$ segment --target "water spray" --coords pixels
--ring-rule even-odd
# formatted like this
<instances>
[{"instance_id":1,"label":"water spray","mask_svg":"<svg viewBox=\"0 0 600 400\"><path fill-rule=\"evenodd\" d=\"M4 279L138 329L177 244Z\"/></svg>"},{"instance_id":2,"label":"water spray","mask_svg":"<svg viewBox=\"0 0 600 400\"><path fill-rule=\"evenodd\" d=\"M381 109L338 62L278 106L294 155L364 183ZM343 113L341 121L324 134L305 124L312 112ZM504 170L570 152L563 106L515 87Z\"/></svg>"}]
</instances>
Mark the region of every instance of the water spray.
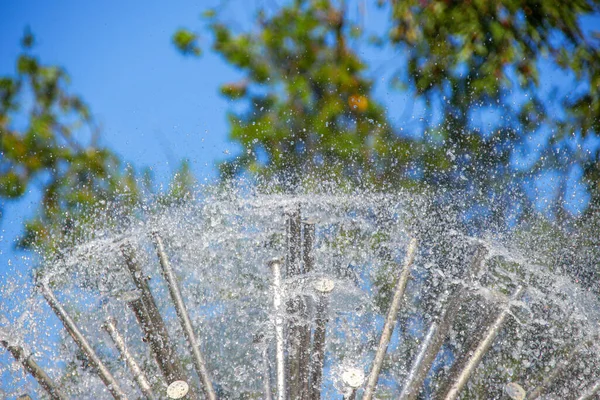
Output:
<instances>
[{"instance_id":1,"label":"water spray","mask_svg":"<svg viewBox=\"0 0 600 400\"><path fill-rule=\"evenodd\" d=\"M459 373L447 394L442 397L446 400L455 400L459 395L463 388L478 365L493 343L494 340L502 328L510 312L510 302L518 300L523 293L524 289L520 286L515 292L507 305L500 313L485 334L483 339L477 347L461 372Z\"/></svg>"},{"instance_id":2,"label":"water spray","mask_svg":"<svg viewBox=\"0 0 600 400\"><path fill-rule=\"evenodd\" d=\"M462 304L465 303L469 295L462 285L454 289L450 296L450 299L437 323L437 328L428 342L428 346L424 350L423 354L419 361L419 367L414 370L410 384L406 386L398 400L416 400L434 361L442 346L451 328L455 318ZM480 244L476 249L474 256L467 273L472 279L476 279L485 264L485 257L487 253L487 249Z\"/></svg>"},{"instance_id":3,"label":"water spray","mask_svg":"<svg viewBox=\"0 0 600 400\"><path fill-rule=\"evenodd\" d=\"M37 363L31 354L26 354L23 348L17 345L11 344L6 340L0 340L0 344L7 349L10 354L20 363L27 372L31 374L38 383L48 394L52 400L67 400L67 398L60 389Z\"/></svg>"},{"instance_id":4,"label":"water spray","mask_svg":"<svg viewBox=\"0 0 600 400\"><path fill-rule=\"evenodd\" d=\"M210 400L216 400L217 397L211 381L206 363L200 349L200 345L194 332L193 327L179 288L176 278L164 249L162 239L155 231L152 235L164 277L168 285L170 294L183 330L191 349L195 368L202 382L202 389L205 396Z\"/></svg>"},{"instance_id":5,"label":"water spray","mask_svg":"<svg viewBox=\"0 0 600 400\"><path fill-rule=\"evenodd\" d=\"M277 400L286 400L286 374L285 351L284 323L282 298L283 294L281 270L281 258L271 259L268 264L271 270L272 274L273 304L273 309L275 317L275 324L276 356L276 373L277 379L276 383L277 389Z\"/></svg>"},{"instance_id":6,"label":"water spray","mask_svg":"<svg viewBox=\"0 0 600 400\"><path fill-rule=\"evenodd\" d=\"M113 317L108 317L103 325L103 329L108 333L122 357L133 374L136 382L147 400L155 400L156 398L153 393L150 385L146 377L133 356L127 347L123 337L117 329L116 321Z\"/></svg>"},{"instance_id":7,"label":"water spray","mask_svg":"<svg viewBox=\"0 0 600 400\"><path fill-rule=\"evenodd\" d=\"M190 382L182 367L181 362L173 346L170 341L166 326L161 316L149 286L148 279L144 274L133 249L130 244L125 244L121 246L121 252L137 289L137 292L122 296L134 313L138 322L144 333L144 337L147 342L163 376L169 384L174 381L180 380ZM191 390L188 398L192 400L196 398L195 393Z\"/></svg>"},{"instance_id":8,"label":"water spray","mask_svg":"<svg viewBox=\"0 0 600 400\"><path fill-rule=\"evenodd\" d=\"M57 299L47 283L43 282L39 286L41 293L53 311L61 321L67 331L85 355L96 370L100 378L107 387L109 391L116 400L127 400L127 397L118 383L108 369L100 359L72 319Z\"/></svg>"},{"instance_id":9,"label":"water spray","mask_svg":"<svg viewBox=\"0 0 600 400\"><path fill-rule=\"evenodd\" d=\"M393 298L388 312L374 360L367 381L363 397L363 400L372 400L386 351L395 326L400 305L403 298L417 250L417 238L412 238L409 243L404 261L403 268L398 279Z\"/></svg>"},{"instance_id":10,"label":"water spray","mask_svg":"<svg viewBox=\"0 0 600 400\"><path fill-rule=\"evenodd\" d=\"M327 314L328 300L329 294L333 291L335 284L333 280L327 278L323 278L314 282L313 286L318 295L318 299L316 307L315 326L313 339L312 356L312 362L310 367L311 387L311 400L319 400L323 373L325 354L325 350L326 328L328 320Z\"/></svg>"}]
</instances>

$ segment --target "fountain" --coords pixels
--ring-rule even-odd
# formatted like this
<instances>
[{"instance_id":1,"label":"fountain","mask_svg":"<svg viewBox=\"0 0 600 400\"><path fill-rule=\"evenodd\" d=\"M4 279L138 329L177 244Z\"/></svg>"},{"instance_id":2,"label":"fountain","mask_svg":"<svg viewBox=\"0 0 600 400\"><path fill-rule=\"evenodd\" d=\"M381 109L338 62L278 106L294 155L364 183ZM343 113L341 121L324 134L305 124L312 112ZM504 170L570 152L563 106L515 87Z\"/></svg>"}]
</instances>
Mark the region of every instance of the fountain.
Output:
<instances>
[{"instance_id":1,"label":"fountain","mask_svg":"<svg viewBox=\"0 0 600 400\"><path fill-rule=\"evenodd\" d=\"M506 237L467 235L452 222L451 213L435 207L430 199L403 194L329 192L296 195L260 194L245 188L205 194L201 199L156 211L141 210L134 220L112 219L78 245L44 260L35 278L35 288L26 302L11 310L4 306L0 342L16 362L0 367L3 379L12 379L14 389L5 396L59 399L142 398L200 399L250 398L315 400L323 398L366 399L592 399L600 393L600 354L597 343L599 300L550 265L536 263Z\"/></svg>"}]
</instances>

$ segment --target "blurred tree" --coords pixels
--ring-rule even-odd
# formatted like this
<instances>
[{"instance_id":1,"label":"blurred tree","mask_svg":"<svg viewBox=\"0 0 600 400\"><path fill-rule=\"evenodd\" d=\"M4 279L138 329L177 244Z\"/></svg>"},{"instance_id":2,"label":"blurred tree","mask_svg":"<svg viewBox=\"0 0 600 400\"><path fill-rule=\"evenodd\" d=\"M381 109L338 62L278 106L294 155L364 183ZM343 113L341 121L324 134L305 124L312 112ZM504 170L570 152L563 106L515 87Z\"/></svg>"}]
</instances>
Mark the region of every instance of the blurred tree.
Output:
<instances>
[{"instance_id":1,"label":"blurred tree","mask_svg":"<svg viewBox=\"0 0 600 400\"><path fill-rule=\"evenodd\" d=\"M26 223L25 232L18 245L24 248L41 247L49 251L70 244L66 239L73 240L85 232L85 225L99 222L98 213L106 214L103 210L110 209L113 214L120 212L128 213L139 203L141 189L157 192L151 174L147 171L143 186L138 184L134 170L130 167L123 168L122 162L117 155L100 145L100 131L95 125L88 107L81 98L68 92L69 77L62 68L44 64L30 53L34 43L33 35L27 32L22 40L23 52L17 59L15 76L0 77L0 200L15 200L24 196L35 186L41 193L41 207L34 218ZM163 204L175 202L185 197L194 183L188 166L185 162L175 176L169 191L157 196L157 203Z\"/></svg>"},{"instance_id":2,"label":"blurred tree","mask_svg":"<svg viewBox=\"0 0 600 400\"><path fill-rule=\"evenodd\" d=\"M233 26L220 22L215 13L208 11L209 27L214 36L214 49L225 58L227 62L241 69L246 76L240 81L223 85L220 92L231 100L245 100L249 106L243 113L230 113L231 138L243 146L243 153L234 160L223 163L220 168L224 177L231 177L246 170L263 175L284 174L288 183L296 183L303 172L341 175L381 183L405 178L409 155L415 152L411 147L414 143L395 134L387 120L383 107L374 99L372 82L363 75L367 67L354 50L348 45L350 32L356 28L346 17L344 13L328 2L311 2L299 1L283 7L272 16L261 10L258 16L259 32L235 34ZM185 54L189 54L190 42L179 38L197 38L191 31L183 29L174 34L174 44Z\"/></svg>"},{"instance_id":3,"label":"blurred tree","mask_svg":"<svg viewBox=\"0 0 600 400\"><path fill-rule=\"evenodd\" d=\"M242 146L241 155L220 165L225 178L246 171L261 175L283 174L293 182L305 173L326 173L380 185L424 183L434 187L466 192L464 210L492 202L496 206L476 210L481 222L503 224L508 214L530 210L536 200L531 192L531 177L544 170L556 170L565 181L574 165L584 170L584 178L595 205L599 198L599 147L592 152L577 145L584 136L596 136L600 105L597 88L600 82L598 43L584 35L580 19L598 12L597 0L583 0L572 3L505 0L493 3L480 1L458 2L442 0L378 3L387 16L388 28L374 37L366 34L364 19L366 3L325 0L295 0L273 9L266 6L258 10L256 29L239 32L240 24L226 23L216 9L205 12L213 39L213 49L244 74L241 80L221 86L223 95L248 106L230 114L230 138ZM410 130L393 127L386 112L374 96L374 87L367 75L374 70L361 57L363 45L371 42L384 58L390 47L403 54L389 83L410 95L409 104L422 104L426 110L422 125ZM552 100L539 79L542 66L559 68L578 85L576 92L568 89L562 98ZM185 55L200 54L200 37L187 28L178 30L172 40ZM535 164L527 168L516 167L514 160L529 146L542 147ZM564 200L564 183L555 199Z\"/></svg>"},{"instance_id":4,"label":"blurred tree","mask_svg":"<svg viewBox=\"0 0 600 400\"><path fill-rule=\"evenodd\" d=\"M600 3L596 0L580 0L572 2L525 0L505 0L496 2L474 1L411 1L391 2L392 27L388 34L389 40L405 53L407 69L403 79L413 88L417 97L425 99L430 112L434 109L442 114L442 123L435 133L441 135L445 147L462 156L469 155L489 161L497 161L490 154L498 151L497 144L504 142L512 156L528 141L543 148L530 172L550 169L559 173L563 181L567 180L570 168L576 165L584 170L584 181L592 197L590 210L596 210L600 200L600 148L582 148L580 137L598 136L600 123L600 48L598 38L584 33L581 19L591 16L598 17ZM492 129L480 131L472 127L475 116L485 108L498 111ZM474 163L470 157L462 168L486 168L486 163ZM559 203L565 198L566 184L561 184L555 198ZM556 76L574 86L561 90ZM553 72L544 74L544 68Z\"/></svg>"},{"instance_id":5,"label":"blurred tree","mask_svg":"<svg viewBox=\"0 0 600 400\"><path fill-rule=\"evenodd\" d=\"M23 52L17 59L15 76L0 77L0 186L0 198L17 199L23 196L35 185L42 193L42 207L33 220L27 222L25 233L19 245L26 248L42 245L53 248L59 244L62 234L70 233L91 216L91 208L115 200L118 196L120 202L134 203L138 197L132 169L123 171L117 156L109 150L98 145L99 131L94 125L88 107L81 98L66 91L69 79L63 68L43 64L29 52L35 43L32 33L26 33L22 41Z\"/></svg>"}]
</instances>

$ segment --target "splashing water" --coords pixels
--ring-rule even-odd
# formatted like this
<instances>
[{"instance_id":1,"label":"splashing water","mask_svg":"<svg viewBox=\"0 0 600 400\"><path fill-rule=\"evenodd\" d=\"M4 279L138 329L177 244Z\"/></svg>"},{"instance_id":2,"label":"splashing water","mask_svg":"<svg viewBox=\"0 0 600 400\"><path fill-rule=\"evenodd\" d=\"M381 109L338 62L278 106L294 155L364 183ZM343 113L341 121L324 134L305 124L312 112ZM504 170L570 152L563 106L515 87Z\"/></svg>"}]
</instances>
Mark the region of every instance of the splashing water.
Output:
<instances>
[{"instance_id":1,"label":"splashing water","mask_svg":"<svg viewBox=\"0 0 600 400\"><path fill-rule=\"evenodd\" d=\"M198 398L202 397L303 399L326 398L444 398L592 398L600 375L600 358L596 339L600 306L596 297L535 255L519 249L505 236L466 236L448 213L428 199L411 195L364 192L291 195L268 195L240 190L230 190L142 216L92 233L89 240L43 261L37 277L57 298L127 398ZM23 303L2 306L0 339L7 349L20 348L41 366L66 398L91 399L117 397L99 377L98 369L50 311L39 290L33 290ZM7 396L47 392L23 371L18 361L0 366L1 379L9 382ZM198 356L189 350L189 336L165 273L165 263L172 268L199 349ZM112 318L123 342L120 348L107 332L106 322ZM414 260L406 260L410 242L416 240ZM156 238L160 239L165 260L157 259ZM149 293L159 312L154 316L145 296ZM10 297L15 289L10 283L3 288L3 298ZM383 356L379 374L374 366L378 350ZM202 362L213 393L201 379ZM153 317L164 321L165 332L161 335ZM386 315L397 297L399 312ZM282 269L280 284L274 275L275 267ZM387 326L391 328L389 338L381 340ZM398 283L405 272L405 290ZM159 361L165 354L173 359Z\"/></svg>"}]
</instances>

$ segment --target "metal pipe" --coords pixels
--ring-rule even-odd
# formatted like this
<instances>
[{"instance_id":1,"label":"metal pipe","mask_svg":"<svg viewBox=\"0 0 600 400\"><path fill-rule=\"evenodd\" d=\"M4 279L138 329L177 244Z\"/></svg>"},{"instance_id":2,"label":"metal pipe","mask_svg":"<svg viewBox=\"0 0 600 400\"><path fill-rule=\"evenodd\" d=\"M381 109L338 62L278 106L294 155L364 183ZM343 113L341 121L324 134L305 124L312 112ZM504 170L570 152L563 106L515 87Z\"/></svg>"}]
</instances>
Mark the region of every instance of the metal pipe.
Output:
<instances>
[{"instance_id":1,"label":"metal pipe","mask_svg":"<svg viewBox=\"0 0 600 400\"><path fill-rule=\"evenodd\" d=\"M302 296L291 296L286 303L287 312L290 317L288 320L287 339L288 371L288 396L293 399L301 399L303 386L301 373L303 356L301 347L305 329L301 321L305 307ZM301 211L299 205L295 205L293 209L287 212L286 228L287 238L287 247L286 278L291 278L303 274L302 264Z\"/></svg>"},{"instance_id":2,"label":"metal pipe","mask_svg":"<svg viewBox=\"0 0 600 400\"><path fill-rule=\"evenodd\" d=\"M27 372L31 374L38 383L48 394L52 400L67 400L67 398L54 383L42 368L36 363L31 354L26 355L25 352L21 346L13 345L4 340L0 340L0 344L6 348L11 354L23 367Z\"/></svg>"},{"instance_id":3,"label":"metal pipe","mask_svg":"<svg viewBox=\"0 0 600 400\"><path fill-rule=\"evenodd\" d=\"M431 325L422 343L417 356L414 361L399 398L402 399L406 397L410 394L418 395L421 388L415 386L416 377L418 376L420 371L424 368L423 363L429 348L438 330L438 324L434 321Z\"/></svg>"},{"instance_id":4,"label":"metal pipe","mask_svg":"<svg viewBox=\"0 0 600 400\"><path fill-rule=\"evenodd\" d=\"M149 400L154 400L155 398L148 380L133 356L128 349L124 339L117 328L115 319L109 316L103 325L104 330L108 333L122 357L133 374L134 378L145 397Z\"/></svg>"},{"instance_id":5,"label":"metal pipe","mask_svg":"<svg viewBox=\"0 0 600 400\"><path fill-rule=\"evenodd\" d=\"M286 376L285 353L284 321L283 312L283 293L281 271L281 259L274 259L267 262L271 269L273 277L272 279L273 295L273 306L275 318L276 359L277 377L277 400L286 400Z\"/></svg>"},{"instance_id":6,"label":"metal pipe","mask_svg":"<svg viewBox=\"0 0 600 400\"><path fill-rule=\"evenodd\" d=\"M99 376L115 399L120 400L126 400L127 397L120 387L118 383L108 369L96 354L91 346L80 331L75 323L57 299L47 283L41 283L39 286L42 294L52 309L61 321L69 334L87 357L89 361L95 368Z\"/></svg>"},{"instance_id":7,"label":"metal pipe","mask_svg":"<svg viewBox=\"0 0 600 400\"><path fill-rule=\"evenodd\" d=\"M200 345L196 336L187 310L178 285L177 279L171 266L165 251L162 239L157 232L153 232L152 236L164 277L167 282L170 294L176 310L176 312L189 345L191 347L193 358L195 368L202 382L202 390L205 396L210 400L216 400L217 398L205 361L200 349Z\"/></svg>"},{"instance_id":8,"label":"metal pipe","mask_svg":"<svg viewBox=\"0 0 600 400\"><path fill-rule=\"evenodd\" d=\"M490 348L495 338L502 328L505 322L507 317L510 313L510 302L500 313L494 322L487 331L483 339L477 347L463 369L455 380L447 394L444 396L445 400L455 400L459 395L462 390L479 364L481 360ZM522 287L519 287L512 296L511 301L517 300L522 294L524 290Z\"/></svg>"},{"instance_id":9,"label":"metal pipe","mask_svg":"<svg viewBox=\"0 0 600 400\"><path fill-rule=\"evenodd\" d=\"M309 400L311 391L310 386L310 364L311 324L309 320L308 309L309 299L308 295L303 297L304 302L301 312L302 323L300 341L300 365L299 376L301 387L300 400ZM315 221L311 220L302 221L302 254L304 267L303 270L305 274L310 273L314 268L314 260L313 249L315 238Z\"/></svg>"},{"instance_id":10,"label":"metal pipe","mask_svg":"<svg viewBox=\"0 0 600 400\"><path fill-rule=\"evenodd\" d=\"M263 383L265 400L272 400L271 382L270 377L270 372L268 354L268 348L266 342L262 351L262 357L264 372L264 379Z\"/></svg>"},{"instance_id":11,"label":"metal pipe","mask_svg":"<svg viewBox=\"0 0 600 400\"><path fill-rule=\"evenodd\" d=\"M319 400L324 366L325 350L326 328L328 320L327 314L328 300L328 296L335 287L334 281L324 278L315 282L314 287L318 294L318 299L316 307L315 325L313 341L311 370L310 371L311 382L310 383L310 400Z\"/></svg>"},{"instance_id":12,"label":"metal pipe","mask_svg":"<svg viewBox=\"0 0 600 400\"><path fill-rule=\"evenodd\" d=\"M381 368L388 345L396 323L397 316L401 302L402 301L416 253L417 247L417 238L412 238L409 243L404 261L403 268L398 280L392 301L386 319L381 336L380 340L367 382L362 400L371 400L373 397Z\"/></svg>"},{"instance_id":13,"label":"metal pipe","mask_svg":"<svg viewBox=\"0 0 600 400\"><path fill-rule=\"evenodd\" d=\"M141 266L136 257L133 247L129 244L122 244L121 251L138 292L137 296L133 296L127 302L132 309L143 331L155 359L168 385L175 381L181 380L191 383L184 370L174 347L170 341L168 331L153 296L148 283L148 277L144 276ZM198 398L190 383L190 391L187 396L191 400Z\"/></svg>"},{"instance_id":14,"label":"metal pipe","mask_svg":"<svg viewBox=\"0 0 600 400\"><path fill-rule=\"evenodd\" d=\"M302 222L303 232L303 253L304 273L310 273L314 268L314 259L313 250L315 239L315 221L311 219Z\"/></svg>"},{"instance_id":15,"label":"metal pipe","mask_svg":"<svg viewBox=\"0 0 600 400\"><path fill-rule=\"evenodd\" d=\"M469 294L461 285L453 290L447 305L439 319L438 327L434 333L429 345L425 350L423 357L420 363L420 368L416 369L410 387L398 398L401 400L416 400L420 389L423 385L429 371L438 353L441 348L459 310L461 306L466 300ZM484 245L479 245L476 250L467 274L471 281L475 280L484 266L487 250Z\"/></svg>"},{"instance_id":16,"label":"metal pipe","mask_svg":"<svg viewBox=\"0 0 600 400\"><path fill-rule=\"evenodd\" d=\"M160 340L160 336L156 334L153 328L152 322L145 307L144 303L140 297L138 292L134 291L133 292L129 292L122 296L123 300L128 304L135 316L141 328L144 335L144 342L147 342L161 372L168 384L173 381L179 380L179 377L172 367L172 364L168 358L160 356L167 351L164 347L164 342Z\"/></svg>"}]
</instances>

